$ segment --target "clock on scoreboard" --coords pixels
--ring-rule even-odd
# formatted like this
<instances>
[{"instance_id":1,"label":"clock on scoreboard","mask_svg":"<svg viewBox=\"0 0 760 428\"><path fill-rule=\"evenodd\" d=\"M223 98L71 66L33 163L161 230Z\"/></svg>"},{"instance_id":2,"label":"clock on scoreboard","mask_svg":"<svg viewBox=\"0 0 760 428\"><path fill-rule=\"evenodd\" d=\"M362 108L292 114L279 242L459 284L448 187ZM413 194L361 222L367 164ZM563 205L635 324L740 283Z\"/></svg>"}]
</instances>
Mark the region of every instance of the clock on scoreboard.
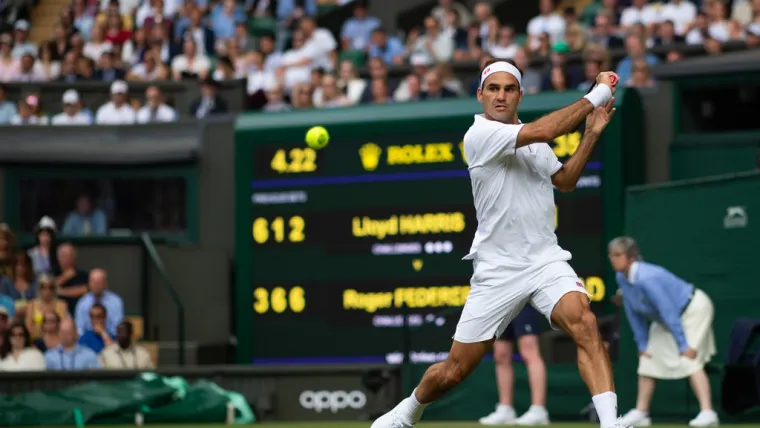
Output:
<instances>
[{"instance_id":1,"label":"clock on scoreboard","mask_svg":"<svg viewBox=\"0 0 760 428\"><path fill-rule=\"evenodd\" d=\"M250 263L251 280L250 293L252 314L251 343L252 361L262 363L400 361L404 340L404 316L411 327L411 355L414 361L426 362L441 358L448 351L455 326L468 293L472 264L460 259L468 252L477 225L472 200L472 192L460 133L445 133L374 139L336 140L319 152L305 146L262 142L251 145L251 172L248 218L249 232L245 238L246 255L236 254L240 262ZM560 244L573 254L572 264L596 303L605 297L601 188L601 158L598 147L573 194L556 193L555 225ZM578 145L581 133L573 133L554 140L553 148L560 160L566 160Z\"/></svg>"}]
</instances>

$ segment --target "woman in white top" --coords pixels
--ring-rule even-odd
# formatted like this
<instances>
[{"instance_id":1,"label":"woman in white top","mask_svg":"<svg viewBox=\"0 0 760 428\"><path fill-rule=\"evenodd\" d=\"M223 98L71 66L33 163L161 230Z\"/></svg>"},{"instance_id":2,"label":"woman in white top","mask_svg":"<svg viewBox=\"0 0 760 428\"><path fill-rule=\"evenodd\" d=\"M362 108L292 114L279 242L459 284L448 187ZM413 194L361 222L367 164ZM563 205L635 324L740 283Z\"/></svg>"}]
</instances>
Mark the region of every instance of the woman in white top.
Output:
<instances>
[{"instance_id":1,"label":"woman in white top","mask_svg":"<svg viewBox=\"0 0 760 428\"><path fill-rule=\"evenodd\" d=\"M104 52L110 52L114 45L109 41L105 40L105 36L104 29L101 25L95 24L92 28L89 41L85 44L83 54L94 61L98 62Z\"/></svg>"},{"instance_id":2,"label":"woman in white top","mask_svg":"<svg viewBox=\"0 0 760 428\"><path fill-rule=\"evenodd\" d=\"M339 72L338 87L344 92L352 104L358 104L367 86L367 81L359 77L353 62L348 60L344 60L340 63Z\"/></svg>"},{"instance_id":3,"label":"woman in white top","mask_svg":"<svg viewBox=\"0 0 760 428\"><path fill-rule=\"evenodd\" d=\"M0 371L38 371L45 370L45 363L43 355L38 349L32 346L30 335L24 324L18 322L11 325L7 332L0 354Z\"/></svg>"}]
</instances>

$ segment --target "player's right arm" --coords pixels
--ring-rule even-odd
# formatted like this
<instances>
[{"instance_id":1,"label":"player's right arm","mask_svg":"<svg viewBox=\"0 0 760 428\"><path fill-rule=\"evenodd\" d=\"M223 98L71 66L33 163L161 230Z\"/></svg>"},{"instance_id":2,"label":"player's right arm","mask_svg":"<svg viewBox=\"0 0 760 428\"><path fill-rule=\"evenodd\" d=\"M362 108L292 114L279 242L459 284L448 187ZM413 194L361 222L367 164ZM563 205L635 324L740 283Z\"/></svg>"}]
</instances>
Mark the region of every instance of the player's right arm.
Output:
<instances>
[{"instance_id":1,"label":"player's right arm","mask_svg":"<svg viewBox=\"0 0 760 428\"><path fill-rule=\"evenodd\" d=\"M597 85L591 92L578 101L561 109L548 114L522 127L517 137L517 147L540 142L549 142L562 135L568 134L576 129L594 109L607 103L614 93L619 79L614 72L602 72L597 78Z\"/></svg>"}]
</instances>

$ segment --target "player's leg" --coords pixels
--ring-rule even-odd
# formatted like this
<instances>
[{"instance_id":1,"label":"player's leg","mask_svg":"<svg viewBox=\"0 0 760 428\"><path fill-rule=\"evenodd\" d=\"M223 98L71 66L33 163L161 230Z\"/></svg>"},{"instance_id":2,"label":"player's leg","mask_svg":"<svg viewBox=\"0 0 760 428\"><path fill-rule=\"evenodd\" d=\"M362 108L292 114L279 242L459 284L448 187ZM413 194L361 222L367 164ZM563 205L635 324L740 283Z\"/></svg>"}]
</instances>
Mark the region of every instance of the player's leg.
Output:
<instances>
[{"instance_id":1,"label":"player's leg","mask_svg":"<svg viewBox=\"0 0 760 428\"><path fill-rule=\"evenodd\" d=\"M532 280L537 283L531 299L535 308L549 319L553 327L563 330L574 340L578 348L578 365L581 376L590 391L602 428L616 427L617 403L611 366L607 352L600 335L595 315L591 310L588 294L577 276L567 263L558 262L547 266Z\"/></svg>"},{"instance_id":2,"label":"player's leg","mask_svg":"<svg viewBox=\"0 0 760 428\"><path fill-rule=\"evenodd\" d=\"M531 393L531 407L526 412L516 420L517 425L549 425L549 416L546 407L546 367L540 352L538 333L541 327L539 315L533 307L527 306L513 322L519 351L527 370Z\"/></svg>"},{"instance_id":3,"label":"player's leg","mask_svg":"<svg viewBox=\"0 0 760 428\"><path fill-rule=\"evenodd\" d=\"M621 421L622 422L633 427L647 427L651 425L651 419L649 416L649 409L656 385L655 379L651 377L639 375L638 380L638 385L636 407L632 409L622 416Z\"/></svg>"},{"instance_id":4,"label":"player's leg","mask_svg":"<svg viewBox=\"0 0 760 428\"><path fill-rule=\"evenodd\" d=\"M496 378L499 400L494 411L490 414L478 420L482 425L502 425L513 424L516 420L516 413L513 407L514 377L514 369L512 364L514 343L514 322L508 326L504 332L493 344Z\"/></svg>"}]
</instances>

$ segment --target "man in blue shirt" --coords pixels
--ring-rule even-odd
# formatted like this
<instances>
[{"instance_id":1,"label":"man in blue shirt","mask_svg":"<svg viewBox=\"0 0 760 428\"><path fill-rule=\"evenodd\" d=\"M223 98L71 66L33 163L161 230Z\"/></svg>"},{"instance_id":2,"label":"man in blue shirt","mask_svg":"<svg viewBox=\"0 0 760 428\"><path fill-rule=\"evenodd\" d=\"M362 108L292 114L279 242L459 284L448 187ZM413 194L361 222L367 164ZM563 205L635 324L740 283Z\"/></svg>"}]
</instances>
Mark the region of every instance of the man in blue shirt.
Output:
<instances>
[{"instance_id":1,"label":"man in blue shirt","mask_svg":"<svg viewBox=\"0 0 760 428\"><path fill-rule=\"evenodd\" d=\"M610 261L616 273L616 279L622 293L623 305L636 342L639 354L638 381L638 394L636 407L623 416L622 424L633 426L649 426L651 422L648 412L657 379L678 379L689 378L702 411L688 424L692 427L718 426L718 417L712 406L709 380L703 367L716 353L715 342L712 326L714 315L714 307L708 295L662 267L643 261L637 244L631 237L618 237L611 241L608 247Z\"/></svg>"},{"instance_id":2,"label":"man in blue shirt","mask_svg":"<svg viewBox=\"0 0 760 428\"><path fill-rule=\"evenodd\" d=\"M107 219L105 213L101 210L93 207L88 195L82 195L77 199L76 210L71 212L65 219L62 230L62 235L67 236L102 236L107 234Z\"/></svg>"},{"instance_id":3,"label":"man in blue shirt","mask_svg":"<svg viewBox=\"0 0 760 428\"><path fill-rule=\"evenodd\" d=\"M341 41L343 50L352 50L366 51L373 31L381 25L381 21L378 18L368 15L368 11L366 6L362 0L355 2L353 13L353 17L345 21L342 27L341 34Z\"/></svg>"},{"instance_id":4,"label":"man in blue shirt","mask_svg":"<svg viewBox=\"0 0 760 428\"><path fill-rule=\"evenodd\" d=\"M107 289L107 274L105 270L97 268L91 271L89 277L89 285L90 291L81 297L76 305L75 316L76 323L79 334L81 335L88 330L92 330L93 326L89 316L91 308L96 304L100 304L105 308L106 312L105 326L107 331L111 336L115 335L117 325L121 322L124 316L123 302L120 296L113 292Z\"/></svg>"},{"instance_id":5,"label":"man in blue shirt","mask_svg":"<svg viewBox=\"0 0 760 428\"><path fill-rule=\"evenodd\" d=\"M59 333L60 337L60 345L45 352L45 358L46 368L49 370L70 371L99 369L100 365L96 354L90 348L77 344L77 333L73 321L69 318L61 320Z\"/></svg>"},{"instance_id":6,"label":"man in blue shirt","mask_svg":"<svg viewBox=\"0 0 760 428\"><path fill-rule=\"evenodd\" d=\"M107 310L102 304L96 303L91 308L89 312L90 323L92 328L83 333L79 340L79 344L88 347L98 354L106 347L113 343L115 336L108 332L105 325L106 324Z\"/></svg>"}]
</instances>

